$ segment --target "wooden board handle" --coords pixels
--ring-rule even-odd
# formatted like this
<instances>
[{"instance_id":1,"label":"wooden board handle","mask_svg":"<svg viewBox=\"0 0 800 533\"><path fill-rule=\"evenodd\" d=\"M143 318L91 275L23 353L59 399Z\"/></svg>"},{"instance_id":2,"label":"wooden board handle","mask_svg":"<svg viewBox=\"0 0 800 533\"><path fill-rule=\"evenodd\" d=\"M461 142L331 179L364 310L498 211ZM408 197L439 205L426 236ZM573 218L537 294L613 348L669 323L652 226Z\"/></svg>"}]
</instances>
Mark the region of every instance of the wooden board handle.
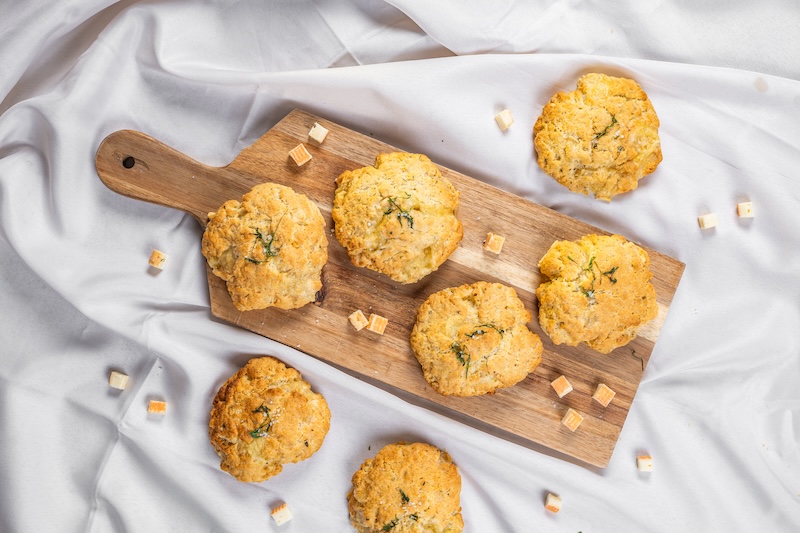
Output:
<instances>
[{"instance_id":1,"label":"wooden board handle","mask_svg":"<svg viewBox=\"0 0 800 533\"><path fill-rule=\"evenodd\" d=\"M205 227L208 212L219 209L219 198L238 194L240 188L228 177L229 171L225 168L206 166L143 133L130 130L120 130L109 135L101 142L96 155L96 169L102 182L112 190L129 197L183 210L191 214Z\"/></svg>"}]
</instances>

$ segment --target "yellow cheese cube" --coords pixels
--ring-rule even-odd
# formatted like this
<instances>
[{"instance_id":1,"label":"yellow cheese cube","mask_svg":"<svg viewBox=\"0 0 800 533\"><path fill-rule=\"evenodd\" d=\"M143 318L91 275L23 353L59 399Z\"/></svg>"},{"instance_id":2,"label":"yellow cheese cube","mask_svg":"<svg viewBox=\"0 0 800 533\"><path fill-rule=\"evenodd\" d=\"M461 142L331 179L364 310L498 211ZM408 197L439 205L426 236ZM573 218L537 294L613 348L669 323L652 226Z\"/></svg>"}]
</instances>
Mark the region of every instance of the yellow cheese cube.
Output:
<instances>
[{"instance_id":1,"label":"yellow cheese cube","mask_svg":"<svg viewBox=\"0 0 800 533\"><path fill-rule=\"evenodd\" d=\"M289 156L293 159L297 166L301 166L311 160L312 158L311 154L307 151L306 147L301 143L289 152Z\"/></svg>"},{"instance_id":2,"label":"yellow cheese cube","mask_svg":"<svg viewBox=\"0 0 800 533\"><path fill-rule=\"evenodd\" d=\"M501 252L505 239L505 237L491 233L488 233L483 246L484 250L485 250L498 254Z\"/></svg>"},{"instance_id":3,"label":"yellow cheese cube","mask_svg":"<svg viewBox=\"0 0 800 533\"><path fill-rule=\"evenodd\" d=\"M371 313L366 328L371 331L383 335L386 327L388 323L388 319L379 315Z\"/></svg>"},{"instance_id":4,"label":"yellow cheese cube","mask_svg":"<svg viewBox=\"0 0 800 533\"><path fill-rule=\"evenodd\" d=\"M646 472L651 472L653 469L653 458L649 455L641 455L637 457L637 467L639 471Z\"/></svg>"},{"instance_id":5,"label":"yellow cheese cube","mask_svg":"<svg viewBox=\"0 0 800 533\"><path fill-rule=\"evenodd\" d=\"M151 254L149 261L149 265L160 270L162 269L167 259L167 255L161 251L154 249Z\"/></svg>"},{"instance_id":6,"label":"yellow cheese cube","mask_svg":"<svg viewBox=\"0 0 800 533\"><path fill-rule=\"evenodd\" d=\"M510 109L505 109L497 114L496 114L494 118L501 130L505 131L512 125L514 121Z\"/></svg>"},{"instance_id":7,"label":"yellow cheese cube","mask_svg":"<svg viewBox=\"0 0 800 533\"><path fill-rule=\"evenodd\" d=\"M366 317L359 308L348 316L350 322L357 331L359 331L368 325L368 321Z\"/></svg>"},{"instance_id":8,"label":"yellow cheese cube","mask_svg":"<svg viewBox=\"0 0 800 533\"><path fill-rule=\"evenodd\" d=\"M565 376L561 375L558 378L551 382L551 385L558 395L560 399L561 398L573 390L572 386Z\"/></svg>"},{"instance_id":9,"label":"yellow cheese cube","mask_svg":"<svg viewBox=\"0 0 800 533\"><path fill-rule=\"evenodd\" d=\"M583 421L583 416L573 409L568 407L567 411L562 419L561 423L574 432Z\"/></svg>"},{"instance_id":10,"label":"yellow cheese cube","mask_svg":"<svg viewBox=\"0 0 800 533\"><path fill-rule=\"evenodd\" d=\"M614 397L616 393L613 390L603 383L599 383L592 397L592 399L596 401L605 407L607 407Z\"/></svg>"},{"instance_id":11,"label":"yellow cheese cube","mask_svg":"<svg viewBox=\"0 0 800 533\"><path fill-rule=\"evenodd\" d=\"M148 407L148 413L155 414L166 414L167 403L164 401L154 400L150 400Z\"/></svg>"}]
</instances>

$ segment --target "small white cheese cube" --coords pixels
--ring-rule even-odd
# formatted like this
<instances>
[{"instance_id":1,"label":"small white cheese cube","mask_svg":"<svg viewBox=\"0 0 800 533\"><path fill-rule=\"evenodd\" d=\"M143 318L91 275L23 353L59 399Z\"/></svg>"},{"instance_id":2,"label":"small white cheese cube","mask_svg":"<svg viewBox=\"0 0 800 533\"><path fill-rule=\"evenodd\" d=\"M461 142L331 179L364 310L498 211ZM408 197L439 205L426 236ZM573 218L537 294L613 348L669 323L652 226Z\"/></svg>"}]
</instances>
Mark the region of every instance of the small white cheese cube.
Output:
<instances>
[{"instance_id":1,"label":"small white cheese cube","mask_svg":"<svg viewBox=\"0 0 800 533\"><path fill-rule=\"evenodd\" d=\"M510 109L505 109L497 114L496 114L494 118L501 130L505 131L512 125L514 121Z\"/></svg>"},{"instance_id":2,"label":"small white cheese cube","mask_svg":"<svg viewBox=\"0 0 800 533\"><path fill-rule=\"evenodd\" d=\"M289 156L293 159L297 166L302 166L313 158L302 143L289 151Z\"/></svg>"},{"instance_id":3,"label":"small white cheese cube","mask_svg":"<svg viewBox=\"0 0 800 533\"><path fill-rule=\"evenodd\" d=\"M556 392L560 399L561 398L573 390L572 386L565 376L561 375L553 381L552 380L551 385Z\"/></svg>"},{"instance_id":4,"label":"small white cheese cube","mask_svg":"<svg viewBox=\"0 0 800 533\"><path fill-rule=\"evenodd\" d=\"M357 331L359 331L368 325L368 320L361 310L359 309L351 313L348 318L350 322Z\"/></svg>"},{"instance_id":5,"label":"small white cheese cube","mask_svg":"<svg viewBox=\"0 0 800 533\"><path fill-rule=\"evenodd\" d=\"M330 131L318 123L315 122L308 135L310 139L311 139L320 145L323 142L329 132Z\"/></svg>"},{"instance_id":6,"label":"small white cheese cube","mask_svg":"<svg viewBox=\"0 0 800 533\"><path fill-rule=\"evenodd\" d=\"M737 203L737 213L740 218L754 218L754 213L753 209L752 202L743 202L741 203Z\"/></svg>"},{"instance_id":7,"label":"small white cheese cube","mask_svg":"<svg viewBox=\"0 0 800 533\"><path fill-rule=\"evenodd\" d=\"M167 255L164 253L156 249L154 249L151 254L149 261L149 265L160 270L162 269L167 259Z\"/></svg>"},{"instance_id":8,"label":"small white cheese cube","mask_svg":"<svg viewBox=\"0 0 800 533\"><path fill-rule=\"evenodd\" d=\"M491 233L488 233L483 246L484 249L493 253L498 254L501 252L505 239L505 237Z\"/></svg>"},{"instance_id":9,"label":"small white cheese cube","mask_svg":"<svg viewBox=\"0 0 800 533\"><path fill-rule=\"evenodd\" d=\"M560 497L552 493L548 493L546 497L545 505L545 509L557 514L561 509L562 505L562 501Z\"/></svg>"},{"instance_id":10,"label":"small white cheese cube","mask_svg":"<svg viewBox=\"0 0 800 533\"><path fill-rule=\"evenodd\" d=\"M649 455L641 455L637 457L637 467L639 471L644 472L649 472L653 471L653 458Z\"/></svg>"},{"instance_id":11,"label":"small white cheese cube","mask_svg":"<svg viewBox=\"0 0 800 533\"><path fill-rule=\"evenodd\" d=\"M282 525L289 521L294 517L291 510L285 502L279 506L271 510L271 515L275 522L278 526Z\"/></svg>"},{"instance_id":12,"label":"small white cheese cube","mask_svg":"<svg viewBox=\"0 0 800 533\"><path fill-rule=\"evenodd\" d=\"M109 385L114 388L122 390L126 388L128 382L129 376L125 374L116 371L112 371L109 377Z\"/></svg>"},{"instance_id":13,"label":"small white cheese cube","mask_svg":"<svg viewBox=\"0 0 800 533\"><path fill-rule=\"evenodd\" d=\"M718 223L718 217L716 213L707 213L709 214L702 215L698 217L698 222L701 229L707 229L715 227Z\"/></svg>"}]
</instances>

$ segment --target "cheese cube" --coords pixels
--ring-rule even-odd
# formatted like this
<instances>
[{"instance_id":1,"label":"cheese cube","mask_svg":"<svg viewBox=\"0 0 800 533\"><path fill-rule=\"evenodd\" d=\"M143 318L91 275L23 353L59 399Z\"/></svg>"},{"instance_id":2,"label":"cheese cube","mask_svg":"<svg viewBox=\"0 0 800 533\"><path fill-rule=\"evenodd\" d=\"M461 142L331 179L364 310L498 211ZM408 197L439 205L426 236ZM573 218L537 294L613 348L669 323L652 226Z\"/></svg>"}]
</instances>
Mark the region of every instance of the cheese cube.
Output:
<instances>
[{"instance_id":1,"label":"cheese cube","mask_svg":"<svg viewBox=\"0 0 800 533\"><path fill-rule=\"evenodd\" d=\"M164 401L154 400L150 400L148 407L148 413L155 414L166 414L167 403Z\"/></svg>"},{"instance_id":2,"label":"cheese cube","mask_svg":"<svg viewBox=\"0 0 800 533\"><path fill-rule=\"evenodd\" d=\"M329 130L319 124L320 123L315 122L308 135L310 139L311 139L320 145L323 142L329 132Z\"/></svg>"},{"instance_id":3,"label":"cheese cube","mask_svg":"<svg viewBox=\"0 0 800 533\"><path fill-rule=\"evenodd\" d=\"M572 386L565 376L561 375L558 378L551 382L551 385L558 395L560 399L561 398L573 390Z\"/></svg>"},{"instance_id":4,"label":"cheese cube","mask_svg":"<svg viewBox=\"0 0 800 533\"><path fill-rule=\"evenodd\" d=\"M379 315L374 314L370 314L370 316L366 328L371 331L383 335L386 327L388 323L388 319Z\"/></svg>"},{"instance_id":5,"label":"cheese cube","mask_svg":"<svg viewBox=\"0 0 800 533\"><path fill-rule=\"evenodd\" d=\"M511 113L509 109L505 109L497 114L496 114L494 118L501 130L505 131L512 125L514 121Z\"/></svg>"},{"instance_id":6,"label":"cheese cube","mask_svg":"<svg viewBox=\"0 0 800 533\"><path fill-rule=\"evenodd\" d=\"M109 385L114 388L121 390L124 390L126 387L128 382L129 376L125 374L116 371L112 371L109 377Z\"/></svg>"},{"instance_id":7,"label":"cheese cube","mask_svg":"<svg viewBox=\"0 0 800 533\"><path fill-rule=\"evenodd\" d=\"M741 218L754 218L754 213L753 209L752 202L744 202L742 203L737 203L737 215Z\"/></svg>"},{"instance_id":8,"label":"cheese cube","mask_svg":"<svg viewBox=\"0 0 800 533\"><path fill-rule=\"evenodd\" d=\"M616 393L613 390L603 383L599 383L592 397L592 399L596 401L605 407L607 407L614 397Z\"/></svg>"},{"instance_id":9,"label":"cheese cube","mask_svg":"<svg viewBox=\"0 0 800 533\"><path fill-rule=\"evenodd\" d=\"M546 498L545 505L545 509L546 509L554 513L558 513L561 509L562 505L562 501L560 497L552 493L548 493Z\"/></svg>"},{"instance_id":10,"label":"cheese cube","mask_svg":"<svg viewBox=\"0 0 800 533\"><path fill-rule=\"evenodd\" d=\"M271 510L271 515L277 525L279 526L289 521L294 517L291 510L286 503L282 503L281 505Z\"/></svg>"},{"instance_id":11,"label":"cheese cube","mask_svg":"<svg viewBox=\"0 0 800 533\"><path fill-rule=\"evenodd\" d=\"M349 315L349 320L353 327L358 331L364 328L368 324L368 320L360 309L358 309Z\"/></svg>"},{"instance_id":12,"label":"cheese cube","mask_svg":"<svg viewBox=\"0 0 800 533\"><path fill-rule=\"evenodd\" d=\"M162 269L167 259L167 255L164 253L156 249L154 249L151 254L149 261L149 265L160 270Z\"/></svg>"},{"instance_id":13,"label":"cheese cube","mask_svg":"<svg viewBox=\"0 0 800 533\"><path fill-rule=\"evenodd\" d=\"M312 157L303 144L301 143L289 152L289 156L293 159L297 166L301 166L303 165L312 159Z\"/></svg>"},{"instance_id":14,"label":"cheese cube","mask_svg":"<svg viewBox=\"0 0 800 533\"><path fill-rule=\"evenodd\" d=\"M505 239L505 237L491 233L488 233L483 246L484 250L485 250L498 254L501 252Z\"/></svg>"},{"instance_id":15,"label":"cheese cube","mask_svg":"<svg viewBox=\"0 0 800 533\"><path fill-rule=\"evenodd\" d=\"M644 472L649 472L653 471L653 458L649 455L641 455L637 457L637 467L639 471Z\"/></svg>"},{"instance_id":16,"label":"cheese cube","mask_svg":"<svg viewBox=\"0 0 800 533\"><path fill-rule=\"evenodd\" d=\"M576 411L571 408L568 408L561 422L569 429L574 432L583 421L583 416Z\"/></svg>"},{"instance_id":17,"label":"cheese cube","mask_svg":"<svg viewBox=\"0 0 800 533\"><path fill-rule=\"evenodd\" d=\"M716 213L709 213L698 217L698 222L701 229L707 229L715 227L718 223L718 217Z\"/></svg>"}]
</instances>

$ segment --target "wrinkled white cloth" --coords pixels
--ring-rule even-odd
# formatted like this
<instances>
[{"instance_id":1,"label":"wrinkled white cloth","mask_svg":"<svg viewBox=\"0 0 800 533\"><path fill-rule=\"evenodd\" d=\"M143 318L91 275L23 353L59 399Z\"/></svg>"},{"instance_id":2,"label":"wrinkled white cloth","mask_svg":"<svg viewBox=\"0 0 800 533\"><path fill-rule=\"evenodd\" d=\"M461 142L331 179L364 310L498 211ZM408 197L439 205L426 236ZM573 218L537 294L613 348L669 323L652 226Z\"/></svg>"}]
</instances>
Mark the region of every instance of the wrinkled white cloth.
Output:
<instances>
[{"instance_id":1,"label":"wrinkled white cloth","mask_svg":"<svg viewBox=\"0 0 800 533\"><path fill-rule=\"evenodd\" d=\"M38 0L0 4L0 485L0 532L350 531L346 501L352 473L385 443L419 439L448 450L463 477L462 502L466 532L605 531L704 532L800 530L800 140L800 8L793 0L743 1L467 1L176 1ZM225 165L293 108L301 108L410 151L424 152L436 162L677 258L687 266L608 469L593 468L493 436L376 388L302 353L211 317L199 226L188 214L121 196L104 187L94 169L94 154L105 135L120 129L138 129L208 165ZM531 128L549 97L591 70L632 77L645 88L659 116L664 161L635 191L605 203L569 192L539 170L532 153ZM206 432L211 399L223 381L251 357L273 353L300 371L332 407L332 427L320 452L264 483L242 484L220 469ZM287 501L295 518L279 529L268 516L271 507ZM146 266L154 247L170 255L164 271L155 275ZM131 375L129 387L120 393L106 384L112 369ZM504 134L492 117L504 107L512 110L516 123ZM648 475L636 471L635 455L652 453L656 468ZM542 508L548 491L561 495L564 509L555 515ZM700 231L696 217L709 211L719 214L718 228ZM166 417L147 416L149 399L168 401ZM756 218L738 219L735 205L752 200Z\"/></svg>"}]
</instances>

